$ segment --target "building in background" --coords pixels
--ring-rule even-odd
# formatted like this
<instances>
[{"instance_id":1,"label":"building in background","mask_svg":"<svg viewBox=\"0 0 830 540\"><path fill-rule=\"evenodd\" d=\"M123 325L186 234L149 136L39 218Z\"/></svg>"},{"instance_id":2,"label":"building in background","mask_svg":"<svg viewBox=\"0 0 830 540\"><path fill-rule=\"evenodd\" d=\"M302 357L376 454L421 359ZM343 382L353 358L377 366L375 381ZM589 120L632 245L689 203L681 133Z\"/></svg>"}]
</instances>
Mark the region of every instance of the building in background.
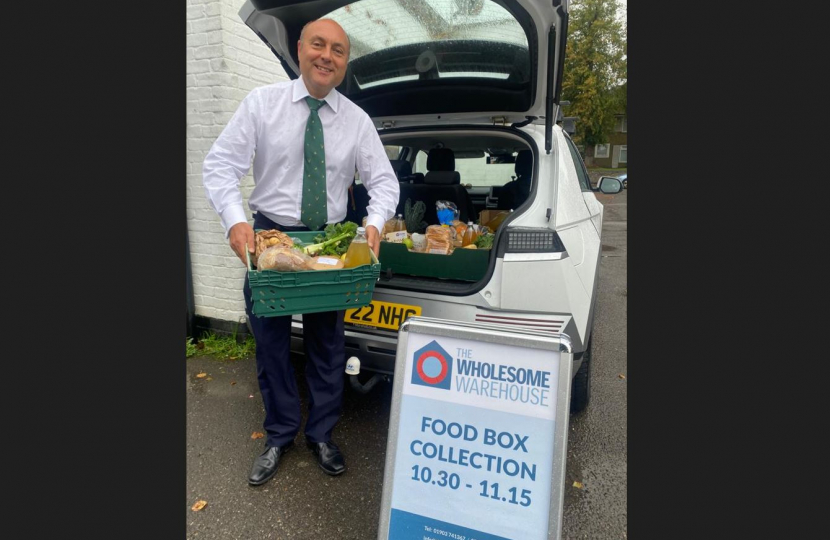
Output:
<instances>
[{"instance_id":1,"label":"building in background","mask_svg":"<svg viewBox=\"0 0 830 540\"><path fill-rule=\"evenodd\" d=\"M604 144L599 144L589 149L589 159L587 160L591 166L607 168L627 168L627 116L624 114L619 114L615 116L615 126L613 132L608 138L608 142Z\"/></svg>"},{"instance_id":2,"label":"building in background","mask_svg":"<svg viewBox=\"0 0 830 540\"><path fill-rule=\"evenodd\" d=\"M274 55L238 17L241 0L187 0L186 115L187 155L186 202L188 247L191 266L191 281L188 285L188 321L195 333L208 328L221 332L234 332L246 315L242 289L246 270L230 248L218 216L208 203L202 182L202 164L206 154L243 99L253 88L289 79ZM241 181L242 194L246 202L253 187L253 180L250 174ZM249 221L251 216L246 204Z\"/></svg>"}]
</instances>

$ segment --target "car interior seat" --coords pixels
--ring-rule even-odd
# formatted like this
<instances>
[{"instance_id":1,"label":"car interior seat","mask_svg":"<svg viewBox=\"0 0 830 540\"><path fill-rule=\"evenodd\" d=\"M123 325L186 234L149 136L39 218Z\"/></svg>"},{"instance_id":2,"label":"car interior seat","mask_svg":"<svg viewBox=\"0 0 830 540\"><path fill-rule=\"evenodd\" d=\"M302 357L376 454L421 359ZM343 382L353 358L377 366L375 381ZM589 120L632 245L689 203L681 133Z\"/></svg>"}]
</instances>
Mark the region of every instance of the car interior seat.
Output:
<instances>
[{"instance_id":1,"label":"car interior seat","mask_svg":"<svg viewBox=\"0 0 830 540\"><path fill-rule=\"evenodd\" d=\"M405 160L394 160L389 160L397 177L399 182L412 183L423 183L424 177L424 173L412 173L412 168L410 163Z\"/></svg>"},{"instance_id":2,"label":"car interior seat","mask_svg":"<svg viewBox=\"0 0 830 540\"><path fill-rule=\"evenodd\" d=\"M498 201L498 207L501 209L515 209L525 202L529 195L532 176L533 158L531 150L522 150L518 152L514 168L516 175L516 179L506 184L501 191Z\"/></svg>"},{"instance_id":3,"label":"car interior seat","mask_svg":"<svg viewBox=\"0 0 830 540\"><path fill-rule=\"evenodd\" d=\"M447 148L434 148L429 151L427 158L427 171L423 184L401 185L401 197L397 212L402 212L407 198L411 198L413 203L419 200L423 201L426 206L424 219L430 224L438 224L438 220L435 205L436 201L443 200L454 202L459 212L459 221L474 221L477 216L469 192L461 185L460 174L455 169L455 163L454 152Z\"/></svg>"}]
</instances>

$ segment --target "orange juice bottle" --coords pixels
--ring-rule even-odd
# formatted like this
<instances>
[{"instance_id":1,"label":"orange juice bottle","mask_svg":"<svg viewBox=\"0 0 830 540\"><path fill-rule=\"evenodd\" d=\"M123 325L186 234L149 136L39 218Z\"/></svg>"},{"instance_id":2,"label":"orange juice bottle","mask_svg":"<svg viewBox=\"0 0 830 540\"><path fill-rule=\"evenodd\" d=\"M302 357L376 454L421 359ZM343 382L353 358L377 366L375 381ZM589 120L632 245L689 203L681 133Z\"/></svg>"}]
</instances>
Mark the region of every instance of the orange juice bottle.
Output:
<instances>
[{"instance_id":1,"label":"orange juice bottle","mask_svg":"<svg viewBox=\"0 0 830 540\"><path fill-rule=\"evenodd\" d=\"M462 247L465 247L475 242L479 236L472 222L473 221L469 221L466 229L462 238Z\"/></svg>"},{"instance_id":2,"label":"orange juice bottle","mask_svg":"<svg viewBox=\"0 0 830 540\"><path fill-rule=\"evenodd\" d=\"M372 263L370 252L364 227L358 227L356 235L352 241L346 253L344 264L344 268L351 268Z\"/></svg>"}]
</instances>

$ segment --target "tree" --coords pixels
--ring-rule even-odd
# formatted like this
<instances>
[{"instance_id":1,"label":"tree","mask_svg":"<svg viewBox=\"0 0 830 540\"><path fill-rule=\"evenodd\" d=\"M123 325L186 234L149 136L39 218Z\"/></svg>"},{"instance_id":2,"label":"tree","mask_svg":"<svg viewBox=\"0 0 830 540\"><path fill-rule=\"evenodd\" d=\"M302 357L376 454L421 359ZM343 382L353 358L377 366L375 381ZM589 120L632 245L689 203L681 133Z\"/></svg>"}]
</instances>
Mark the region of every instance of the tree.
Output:
<instances>
[{"instance_id":1,"label":"tree","mask_svg":"<svg viewBox=\"0 0 830 540\"><path fill-rule=\"evenodd\" d=\"M569 24L562 91L562 99L571 103L564 114L577 117L575 140L587 147L606 142L608 134L613 128L615 114L625 110L627 103L626 95L627 83L626 55L627 51L625 22L616 15L622 10L619 0L575 0L570 5Z\"/></svg>"}]
</instances>

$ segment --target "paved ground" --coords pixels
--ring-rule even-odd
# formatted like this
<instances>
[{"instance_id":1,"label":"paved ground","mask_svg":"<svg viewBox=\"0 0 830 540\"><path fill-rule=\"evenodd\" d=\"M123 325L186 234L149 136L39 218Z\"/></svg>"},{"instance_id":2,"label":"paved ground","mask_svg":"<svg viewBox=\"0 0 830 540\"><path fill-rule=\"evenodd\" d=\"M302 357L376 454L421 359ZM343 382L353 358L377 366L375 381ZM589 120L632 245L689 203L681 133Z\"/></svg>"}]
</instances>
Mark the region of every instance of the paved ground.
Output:
<instances>
[{"instance_id":1,"label":"paved ground","mask_svg":"<svg viewBox=\"0 0 830 540\"><path fill-rule=\"evenodd\" d=\"M274 480L254 489L246 481L253 459L263 449L263 440L252 440L251 433L260 430L264 413L256 381L254 359L223 361L202 357L187 359L187 538L204 540L247 539L376 539L391 397L391 384L381 384L366 396L347 388L344 415L334 434L347 459L348 471L335 479L319 471L300 434L297 447L286 455ZM571 418L562 534L563 539L626 539L627 521L626 475L627 379L627 359L626 208L627 190L614 196L597 195L605 207L603 246L593 344L592 403L584 414ZM196 513L189 508L198 500L207 500L207 507ZM302 372L302 357L294 359L298 373ZM582 488L572 486L580 481Z\"/></svg>"},{"instance_id":2,"label":"paved ground","mask_svg":"<svg viewBox=\"0 0 830 540\"><path fill-rule=\"evenodd\" d=\"M584 413L571 419L568 448L568 455L562 539L627 539L627 280L627 245L626 204L628 189L617 195L596 194L604 206L603 244L592 350L594 358L592 373L592 402ZM581 489L572 486L576 480L585 486Z\"/></svg>"}]
</instances>

